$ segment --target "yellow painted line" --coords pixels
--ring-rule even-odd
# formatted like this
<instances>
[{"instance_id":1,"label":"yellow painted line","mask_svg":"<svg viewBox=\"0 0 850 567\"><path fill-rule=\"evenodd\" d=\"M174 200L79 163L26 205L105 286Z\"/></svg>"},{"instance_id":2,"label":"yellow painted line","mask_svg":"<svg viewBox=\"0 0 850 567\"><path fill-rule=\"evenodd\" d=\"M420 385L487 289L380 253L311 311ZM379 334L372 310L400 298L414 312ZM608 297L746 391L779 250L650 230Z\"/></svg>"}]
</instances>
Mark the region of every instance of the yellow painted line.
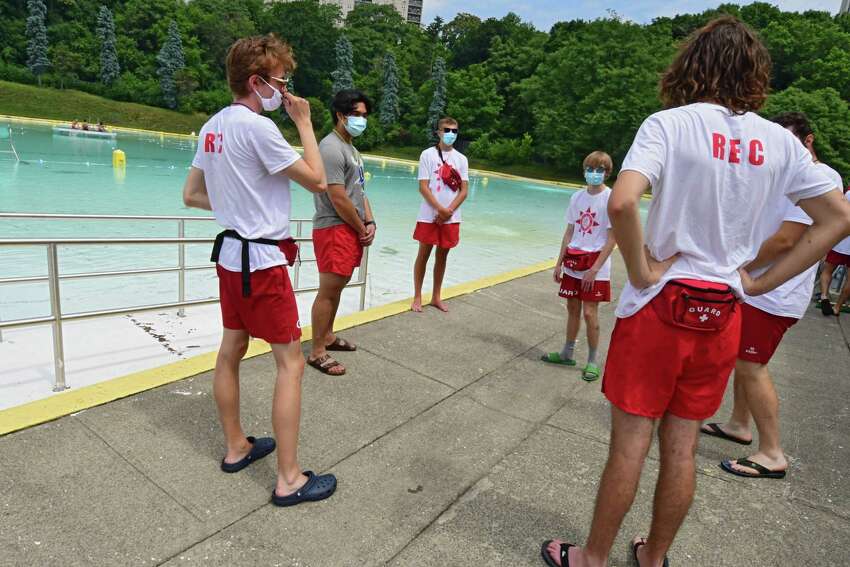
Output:
<instances>
[{"instance_id":1,"label":"yellow painted line","mask_svg":"<svg viewBox=\"0 0 850 567\"><path fill-rule=\"evenodd\" d=\"M155 368L142 371L56 394L50 397L0 411L0 436L60 418L64 416L213 370L215 366L216 352L210 352ZM444 290L443 299L450 299L553 268L554 259L522 268L450 287ZM412 299L406 299L337 318L336 330L343 330L373 322L409 311ZM251 341L246 359L271 352L269 345L263 341ZM302 331L302 342L312 339L312 329L306 326ZM429 301L431 297L425 296L422 301Z\"/></svg>"}]
</instances>

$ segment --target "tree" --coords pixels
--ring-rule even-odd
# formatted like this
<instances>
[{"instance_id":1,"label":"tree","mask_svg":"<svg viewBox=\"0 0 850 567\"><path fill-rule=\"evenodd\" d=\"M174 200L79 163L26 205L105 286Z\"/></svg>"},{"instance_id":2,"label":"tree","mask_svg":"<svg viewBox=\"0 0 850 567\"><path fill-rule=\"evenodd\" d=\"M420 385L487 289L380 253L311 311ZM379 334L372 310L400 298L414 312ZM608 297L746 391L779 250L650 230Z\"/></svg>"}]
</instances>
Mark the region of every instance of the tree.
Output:
<instances>
[{"instance_id":1,"label":"tree","mask_svg":"<svg viewBox=\"0 0 850 567\"><path fill-rule=\"evenodd\" d=\"M434 63L432 73L432 80L434 87L434 92L432 100L428 110L428 118L427 135L432 142L436 142L438 139L437 129L439 120L443 117L447 103L446 98L447 83L446 72L446 66L444 58L438 57Z\"/></svg>"},{"instance_id":2,"label":"tree","mask_svg":"<svg viewBox=\"0 0 850 567\"><path fill-rule=\"evenodd\" d=\"M353 50L351 42L345 36L341 36L337 42L335 47L336 63L336 69L332 72L334 94L342 90L355 88L352 76L353 72Z\"/></svg>"},{"instance_id":3,"label":"tree","mask_svg":"<svg viewBox=\"0 0 850 567\"><path fill-rule=\"evenodd\" d=\"M160 87L165 105L172 109L177 107L178 90L175 78L178 72L185 67L185 62L180 32L176 22L172 20L169 26L167 38L157 57L159 67L157 72L160 78Z\"/></svg>"},{"instance_id":4,"label":"tree","mask_svg":"<svg viewBox=\"0 0 850 567\"><path fill-rule=\"evenodd\" d=\"M120 67L117 54L116 44L115 29L112 13L107 6L101 6L98 16L97 27L97 35L101 43L100 62L101 64L100 75L101 82L107 85L111 85L120 75Z\"/></svg>"},{"instance_id":5,"label":"tree","mask_svg":"<svg viewBox=\"0 0 850 567\"><path fill-rule=\"evenodd\" d=\"M383 90L380 111L380 121L383 126L388 127L397 122L399 117L399 83L397 66L395 58L391 53L387 53L384 59L383 72Z\"/></svg>"},{"instance_id":6,"label":"tree","mask_svg":"<svg viewBox=\"0 0 850 567\"><path fill-rule=\"evenodd\" d=\"M47 9L45 3L41 0L28 0L27 4L29 15L26 20L26 35L28 39L27 54L27 66L30 70L38 79L39 86L41 84L41 75L50 67L50 62L47 55L48 48L47 29L46 31L45 21Z\"/></svg>"},{"instance_id":7,"label":"tree","mask_svg":"<svg viewBox=\"0 0 850 567\"><path fill-rule=\"evenodd\" d=\"M457 120L463 127L464 135L469 139L474 139L494 129L504 107L504 98L499 95L495 79L487 70L484 64L479 64L449 73L447 90L449 97L448 114Z\"/></svg>"}]
</instances>

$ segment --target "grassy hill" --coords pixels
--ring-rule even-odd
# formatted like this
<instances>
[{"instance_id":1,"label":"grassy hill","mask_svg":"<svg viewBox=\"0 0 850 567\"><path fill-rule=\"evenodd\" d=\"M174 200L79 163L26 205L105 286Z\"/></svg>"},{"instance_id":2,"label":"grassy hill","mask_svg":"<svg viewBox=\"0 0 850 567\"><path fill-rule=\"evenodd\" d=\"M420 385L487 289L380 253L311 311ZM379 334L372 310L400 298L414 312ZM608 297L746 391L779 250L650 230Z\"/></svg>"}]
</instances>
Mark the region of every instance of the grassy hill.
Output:
<instances>
[{"instance_id":1,"label":"grassy hill","mask_svg":"<svg viewBox=\"0 0 850 567\"><path fill-rule=\"evenodd\" d=\"M115 101L74 90L64 90L0 81L0 114L71 121L75 119L93 122L102 121L106 125L145 129L185 134L199 131L208 116L201 114L185 114L164 109L133 103Z\"/></svg>"}]
</instances>

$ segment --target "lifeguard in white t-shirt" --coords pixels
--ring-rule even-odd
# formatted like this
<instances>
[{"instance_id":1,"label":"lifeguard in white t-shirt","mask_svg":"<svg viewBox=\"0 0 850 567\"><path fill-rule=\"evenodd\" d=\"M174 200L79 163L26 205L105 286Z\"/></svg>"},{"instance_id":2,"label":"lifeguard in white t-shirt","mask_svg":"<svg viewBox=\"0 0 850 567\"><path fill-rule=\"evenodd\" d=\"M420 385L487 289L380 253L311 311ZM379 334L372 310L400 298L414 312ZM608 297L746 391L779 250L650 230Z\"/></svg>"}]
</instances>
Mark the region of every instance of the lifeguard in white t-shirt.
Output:
<instances>
[{"instance_id":1,"label":"lifeguard in white t-shirt","mask_svg":"<svg viewBox=\"0 0 850 567\"><path fill-rule=\"evenodd\" d=\"M613 171L613 161L607 153L595 150L583 160L583 173L588 186L572 195L566 215L566 227L555 269L554 278L560 285L559 295L567 300L566 341L561 351L544 354L542 360L549 363L576 366L575 347L583 316L585 322L588 345L588 357L582 373L583 380L590 382L597 380L601 374L596 360L600 329L598 311L599 303L611 301L610 271L611 265L610 256L615 246L607 209L611 191L604 183Z\"/></svg>"},{"instance_id":2,"label":"lifeguard in white t-shirt","mask_svg":"<svg viewBox=\"0 0 850 567\"><path fill-rule=\"evenodd\" d=\"M298 251L290 235L289 221L291 214L290 179L316 194L327 189L323 165L310 119L310 103L286 91L287 78L296 66L290 47L272 34L239 39L229 49L226 67L233 103L210 118L200 131L197 151L184 188L185 205L210 210L224 230L217 239L213 254L219 279L223 332L214 375L214 392L227 449L219 467L226 473L235 473L278 449L277 480L271 499L274 505L287 506L330 497L336 488L336 477L303 472L297 461L302 376L305 363L300 347L301 332L295 295L285 266L293 262ZM277 369L272 418L276 440L246 436L241 425L239 407L239 367L251 337L262 339L270 343ZM260 113L276 111L282 104L297 129L304 149L303 158L295 152L272 121Z\"/></svg>"}]
</instances>

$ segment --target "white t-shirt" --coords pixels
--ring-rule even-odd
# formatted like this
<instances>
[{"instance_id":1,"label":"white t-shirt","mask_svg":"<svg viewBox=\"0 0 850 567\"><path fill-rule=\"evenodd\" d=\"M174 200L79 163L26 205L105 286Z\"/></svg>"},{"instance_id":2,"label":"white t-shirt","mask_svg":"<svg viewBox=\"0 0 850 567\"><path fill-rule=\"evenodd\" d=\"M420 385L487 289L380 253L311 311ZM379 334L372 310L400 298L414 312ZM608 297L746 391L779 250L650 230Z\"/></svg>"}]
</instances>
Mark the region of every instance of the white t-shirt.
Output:
<instances>
[{"instance_id":1,"label":"white t-shirt","mask_svg":"<svg viewBox=\"0 0 850 567\"><path fill-rule=\"evenodd\" d=\"M737 115L717 104L697 103L653 114L641 125L621 170L639 172L648 179L654 190L646 223L646 243L652 256L661 261L679 252L678 259L657 284L639 290L626 282L616 313L621 318L633 315L655 297L669 280L687 278L728 284L742 298L743 293L738 269L754 259L761 244L771 235L774 227L759 221L785 197L796 203L799 199L819 196L835 188L833 184L818 168L812 167L812 157L795 136L781 126L752 113Z\"/></svg>"},{"instance_id":2,"label":"white t-shirt","mask_svg":"<svg viewBox=\"0 0 850 567\"><path fill-rule=\"evenodd\" d=\"M291 194L289 178L279 173L295 163L301 157L286 141L273 121L241 105L232 105L220 111L207 121L200 131L197 151L192 166L202 170L214 217L223 228L234 230L247 239L265 238L280 240L290 237ZM275 246L260 244L249 244L250 271L260 270L287 264L283 253ZM241 241L225 237L218 262L226 270L241 272Z\"/></svg>"},{"instance_id":3,"label":"white t-shirt","mask_svg":"<svg viewBox=\"0 0 850 567\"><path fill-rule=\"evenodd\" d=\"M745 298L746 303L761 310L774 315L799 319L803 317L810 301L817 269L817 263L807 270L789 280L772 291L759 296ZM762 218L764 223L773 227L773 234L779 229L783 222L793 222L810 226L813 221L801 208L795 205L789 199L782 199L781 204L776 207L772 216L766 212ZM752 275L756 277L767 271L770 265L762 269L754 271Z\"/></svg>"},{"instance_id":4,"label":"white t-shirt","mask_svg":"<svg viewBox=\"0 0 850 567\"><path fill-rule=\"evenodd\" d=\"M825 164L820 162L815 165L820 168L836 185L839 189L843 189L843 180L838 172ZM850 237L847 237L834 246L833 251L846 255L850 255ZM846 193L844 193L845 198L850 202L850 190Z\"/></svg>"},{"instance_id":5,"label":"white t-shirt","mask_svg":"<svg viewBox=\"0 0 850 567\"><path fill-rule=\"evenodd\" d=\"M430 147L421 153L419 165L418 180L428 180L431 193L442 207L449 207L456 197L458 193L451 190L438 176L438 172L442 164L436 147ZM467 157L455 149L442 152L444 160L455 168L460 174L462 180L469 182L468 163ZM438 212L426 201L421 205L417 222L433 223ZM447 223L461 223L461 213L459 208Z\"/></svg>"},{"instance_id":6,"label":"white t-shirt","mask_svg":"<svg viewBox=\"0 0 850 567\"><path fill-rule=\"evenodd\" d=\"M606 186L599 194L592 195L585 189L577 192L572 195L566 214L566 221L568 225L573 225L573 235L568 248L591 252L598 252L605 246L611 226L607 210L608 201L612 190ZM611 261L610 256L603 265L597 276L597 281L610 281ZM578 279L582 279L583 273L563 268L562 273Z\"/></svg>"}]
</instances>

